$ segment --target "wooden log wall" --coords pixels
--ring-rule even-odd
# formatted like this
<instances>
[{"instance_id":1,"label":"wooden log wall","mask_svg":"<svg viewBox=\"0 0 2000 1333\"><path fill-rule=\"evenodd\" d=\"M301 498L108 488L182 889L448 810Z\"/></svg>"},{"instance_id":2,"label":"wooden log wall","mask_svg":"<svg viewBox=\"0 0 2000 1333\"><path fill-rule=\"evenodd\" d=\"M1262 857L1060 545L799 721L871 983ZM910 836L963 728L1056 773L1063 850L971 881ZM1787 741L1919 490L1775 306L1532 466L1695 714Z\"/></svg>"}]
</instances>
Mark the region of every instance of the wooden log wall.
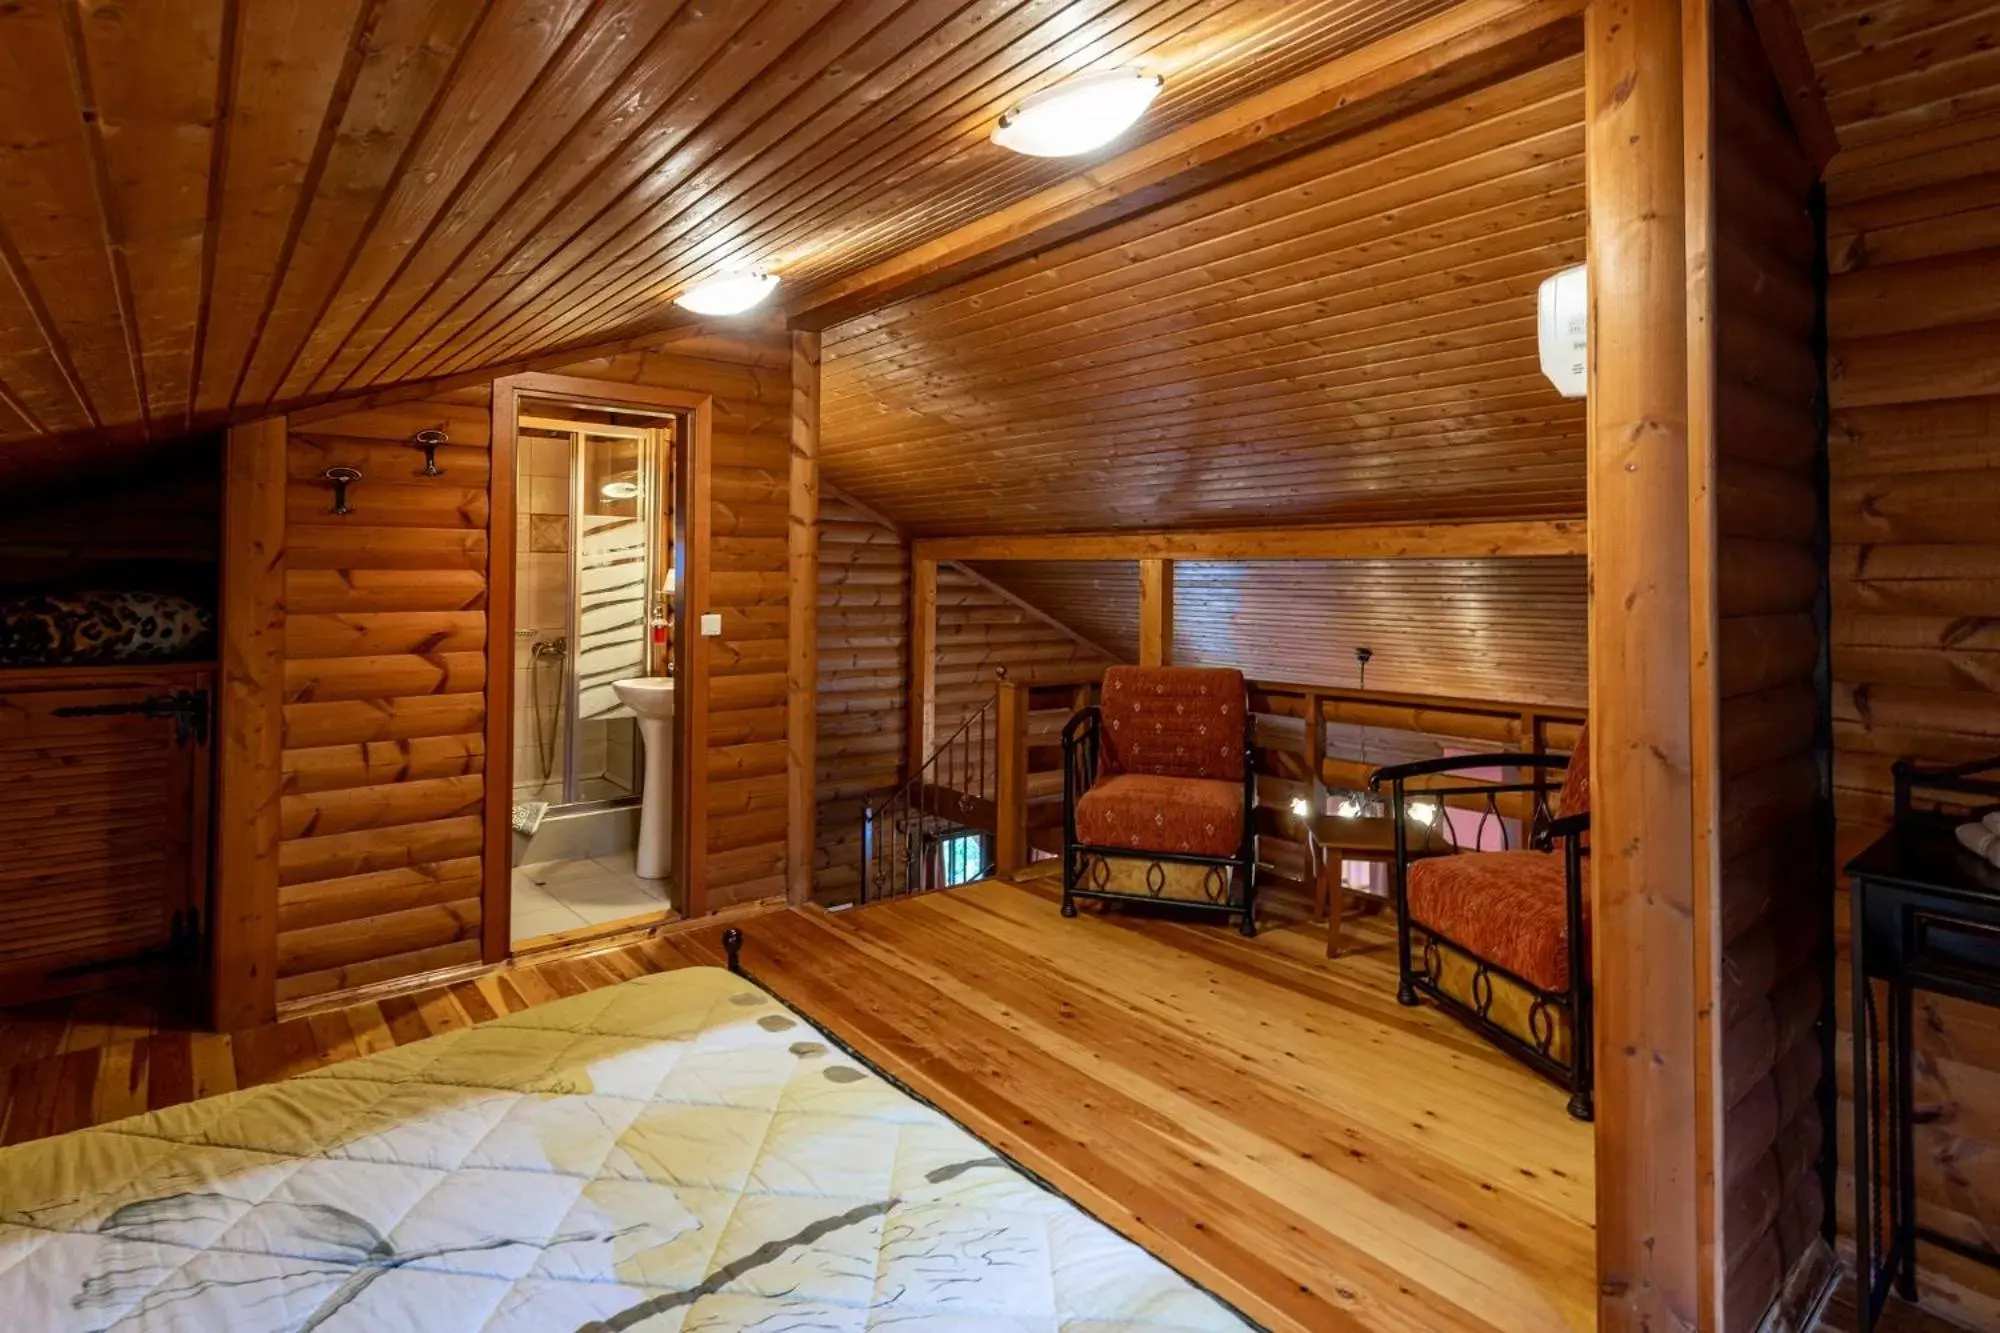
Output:
<instances>
[{"instance_id":1,"label":"wooden log wall","mask_svg":"<svg viewBox=\"0 0 2000 1333\"><path fill-rule=\"evenodd\" d=\"M649 385L712 395L709 611L722 614L722 636L709 641L706 860L707 910L785 893L788 814L786 727L789 614L788 542L791 456L791 342L780 324L749 324L741 334L682 340L660 350L634 352L563 366L557 373L613 383Z\"/></svg>"},{"instance_id":2,"label":"wooden log wall","mask_svg":"<svg viewBox=\"0 0 2000 1333\"><path fill-rule=\"evenodd\" d=\"M281 1003L480 960L485 745L490 389L483 385L444 396L293 422L287 437L283 605L283 771L278 854L276 996ZM358 467L364 478L350 488L351 515L332 515L332 490L321 474L335 465ZM442 478L421 478L421 455L409 445L417 430L445 430L451 443L437 452Z\"/></svg>"},{"instance_id":3,"label":"wooden log wall","mask_svg":"<svg viewBox=\"0 0 2000 1333\"><path fill-rule=\"evenodd\" d=\"M1757 34L1740 0L1714 0L1710 93L1697 109L1712 121L1713 213L1708 241L1714 310L1711 372L1712 398L1691 406L1694 421L1709 416L1714 442L1708 475L1697 479L1713 496L1712 531L1697 534L1696 560L1705 537L1712 545L1711 620L1698 615L1697 641L1710 636L1714 790L1719 813L1705 865L1713 880L1719 999L1719 1088L1708 1104L1720 1111L1717 1196L1723 1328L1755 1329L1799 1268L1807 1288L1831 1266L1820 1228L1827 1210L1825 1068L1828 915L1819 667L1823 650L1818 560L1821 372L1815 355L1817 239L1811 204L1817 173L1795 134Z\"/></svg>"},{"instance_id":4,"label":"wooden log wall","mask_svg":"<svg viewBox=\"0 0 2000 1333\"><path fill-rule=\"evenodd\" d=\"M935 738L942 743L964 720L994 699L997 674L1002 668L1011 674L1115 661L1110 654L1083 642L1038 611L1008 598L980 578L958 566L940 568L936 649L936 705ZM997 752L989 748L985 764L989 784L996 772ZM1031 744L1044 744L1052 738L1031 734Z\"/></svg>"},{"instance_id":5,"label":"wooden log wall","mask_svg":"<svg viewBox=\"0 0 2000 1333\"><path fill-rule=\"evenodd\" d=\"M284 513L264 542L277 552L238 563L281 570L283 591L255 597L246 581L239 599L281 628L282 764L229 760L230 714L224 716L222 877L233 886L220 912L244 924L218 946L218 1008L233 1022L258 1021L273 1005L495 957L492 941L482 947L482 815L486 802L487 622L492 384L485 382L425 399L370 398L273 422L272 445L283 439ZM609 398L620 384L666 387L711 398L709 605L723 617L721 637L707 640L705 908L783 894L787 851L786 663L790 636L787 555L792 419L789 338L773 324L558 368L571 379L600 382ZM260 804L254 778L268 767L283 770L275 832L232 841L228 830ZM410 437L429 426L446 430L452 442L437 452L443 478L422 478ZM359 467L350 516L333 516L326 467ZM249 435L231 454L248 470L262 455ZM227 506L232 521L248 521L252 487ZM254 868L266 845L275 843L275 872ZM231 698L229 711L247 719L255 700ZM226 639L225 657L251 648Z\"/></svg>"},{"instance_id":6,"label":"wooden log wall","mask_svg":"<svg viewBox=\"0 0 2000 1333\"><path fill-rule=\"evenodd\" d=\"M217 597L222 461L219 437L199 437L182 443L170 459L112 480L97 474L5 498L0 514L0 597L16 591L133 589L188 596L213 609Z\"/></svg>"},{"instance_id":7,"label":"wooden log wall","mask_svg":"<svg viewBox=\"0 0 2000 1333\"><path fill-rule=\"evenodd\" d=\"M1843 149L1828 172L1832 659L1837 849L1841 864L1881 833L1892 806L1889 766L1898 755L1960 761L2000 753L2000 403L2000 18L2000 3L1968 0L1951 6L1801 5L1839 123ZM1916 1019L1916 1190L1923 1221L1973 1245L2000 1247L2000 1014L1936 997L1922 997ZM2000 1327L2000 1275L1930 1245L1918 1246L1924 1305L1971 1328ZM1848 983L1844 953L1836 992L1842 1005L1841 1062L1846 1073ZM1837 1191L1844 1233L1851 1232L1851 1183ZM1843 882L1836 917L1844 952L1847 909Z\"/></svg>"},{"instance_id":8,"label":"wooden log wall","mask_svg":"<svg viewBox=\"0 0 2000 1333\"><path fill-rule=\"evenodd\" d=\"M896 531L842 497L823 492L819 538L817 820L814 866L814 895L822 900L845 901L858 895L863 811L870 800L898 786L907 740L908 559L906 545Z\"/></svg>"},{"instance_id":9,"label":"wooden log wall","mask_svg":"<svg viewBox=\"0 0 2000 1333\"><path fill-rule=\"evenodd\" d=\"M821 901L848 901L858 892L863 812L867 804L896 790L907 769L910 548L903 534L884 519L830 489L822 494L819 554L817 835L814 896ZM1055 622L963 569L948 565L939 571L937 626L937 735L946 737L971 710L995 696L996 671L1003 666L1012 672L1113 660ZM990 753L997 782L997 731ZM1038 731L1035 744L1050 739Z\"/></svg>"}]
</instances>

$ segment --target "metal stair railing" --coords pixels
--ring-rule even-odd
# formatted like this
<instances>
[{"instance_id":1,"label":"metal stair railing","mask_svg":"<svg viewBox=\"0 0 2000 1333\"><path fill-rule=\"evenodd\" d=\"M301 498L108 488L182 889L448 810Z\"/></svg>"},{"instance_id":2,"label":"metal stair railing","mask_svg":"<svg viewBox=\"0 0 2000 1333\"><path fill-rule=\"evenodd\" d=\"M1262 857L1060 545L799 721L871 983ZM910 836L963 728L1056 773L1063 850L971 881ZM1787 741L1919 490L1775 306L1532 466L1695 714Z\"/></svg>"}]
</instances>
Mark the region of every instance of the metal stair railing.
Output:
<instances>
[{"instance_id":1,"label":"metal stair railing","mask_svg":"<svg viewBox=\"0 0 2000 1333\"><path fill-rule=\"evenodd\" d=\"M864 809L860 899L863 903L934 891L992 875L997 786L994 723L997 694L965 718L897 790ZM945 850L970 834L978 837L976 872L953 877Z\"/></svg>"}]
</instances>

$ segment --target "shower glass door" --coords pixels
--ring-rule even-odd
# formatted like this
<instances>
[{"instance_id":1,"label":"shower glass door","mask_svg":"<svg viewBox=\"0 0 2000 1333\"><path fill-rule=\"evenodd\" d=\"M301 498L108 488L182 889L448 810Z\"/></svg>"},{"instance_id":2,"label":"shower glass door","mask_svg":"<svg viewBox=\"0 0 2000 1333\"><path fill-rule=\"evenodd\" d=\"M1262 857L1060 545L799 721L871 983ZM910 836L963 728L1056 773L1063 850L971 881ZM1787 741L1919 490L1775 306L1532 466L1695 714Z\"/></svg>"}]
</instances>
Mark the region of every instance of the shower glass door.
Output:
<instances>
[{"instance_id":1,"label":"shower glass door","mask_svg":"<svg viewBox=\"0 0 2000 1333\"><path fill-rule=\"evenodd\" d=\"M562 805L635 800L640 794L640 752L636 719L611 688L615 680L649 674L649 591L657 584L654 524L662 508L656 480L663 440L655 429L524 415L519 422L517 464L515 800Z\"/></svg>"}]
</instances>

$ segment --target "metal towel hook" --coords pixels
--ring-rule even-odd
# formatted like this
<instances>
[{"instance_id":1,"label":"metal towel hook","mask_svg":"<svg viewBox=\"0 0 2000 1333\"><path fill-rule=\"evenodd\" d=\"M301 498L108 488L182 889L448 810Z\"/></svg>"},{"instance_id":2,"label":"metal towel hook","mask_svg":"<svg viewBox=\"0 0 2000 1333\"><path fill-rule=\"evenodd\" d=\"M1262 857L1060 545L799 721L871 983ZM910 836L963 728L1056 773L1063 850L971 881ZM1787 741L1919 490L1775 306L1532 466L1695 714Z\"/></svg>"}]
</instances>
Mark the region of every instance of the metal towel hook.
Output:
<instances>
[{"instance_id":1,"label":"metal towel hook","mask_svg":"<svg viewBox=\"0 0 2000 1333\"><path fill-rule=\"evenodd\" d=\"M362 479L362 472L352 467L336 466L327 468L323 474L324 478L333 484L335 492L333 507L330 512L335 515L345 515L355 512L347 502L347 488L352 484Z\"/></svg>"},{"instance_id":2,"label":"metal towel hook","mask_svg":"<svg viewBox=\"0 0 2000 1333\"><path fill-rule=\"evenodd\" d=\"M448 435L444 431L436 429L426 429L416 433L413 439L415 447L422 449L425 454L425 465L420 475L433 477L442 475L442 471L437 465L435 454L438 447L449 443Z\"/></svg>"}]
</instances>

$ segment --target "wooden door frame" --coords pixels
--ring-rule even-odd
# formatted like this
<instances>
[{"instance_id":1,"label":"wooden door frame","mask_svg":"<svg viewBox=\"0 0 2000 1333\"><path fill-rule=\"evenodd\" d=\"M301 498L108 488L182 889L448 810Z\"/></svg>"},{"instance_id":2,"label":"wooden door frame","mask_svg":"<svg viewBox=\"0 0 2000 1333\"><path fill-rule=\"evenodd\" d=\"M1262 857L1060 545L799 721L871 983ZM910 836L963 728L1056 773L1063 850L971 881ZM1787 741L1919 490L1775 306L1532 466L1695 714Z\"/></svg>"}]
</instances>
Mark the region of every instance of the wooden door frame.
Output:
<instances>
[{"instance_id":1,"label":"wooden door frame","mask_svg":"<svg viewBox=\"0 0 2000 1333\"><path fill-rule=\"evenodd\" d=\"M702 393L549 373L524 373L493 381L487 615L486 790L482 879L482 958L492 964L511 956L511 911L513 740L513 639L517 556L515 463L519 406L524 397L553 398L582 407L637 408L682 414L688 423L685 441L676 440L673 468L676 512L685 544L682 575L675 592L677 658L674 767L681 816L675 822L672 857L680 879L680 913L687 918L706 913L708 848L696 831L706 828L709 642L698 633L699 617L709 607L713 396Z\"/></svg>"}]
</instances>

